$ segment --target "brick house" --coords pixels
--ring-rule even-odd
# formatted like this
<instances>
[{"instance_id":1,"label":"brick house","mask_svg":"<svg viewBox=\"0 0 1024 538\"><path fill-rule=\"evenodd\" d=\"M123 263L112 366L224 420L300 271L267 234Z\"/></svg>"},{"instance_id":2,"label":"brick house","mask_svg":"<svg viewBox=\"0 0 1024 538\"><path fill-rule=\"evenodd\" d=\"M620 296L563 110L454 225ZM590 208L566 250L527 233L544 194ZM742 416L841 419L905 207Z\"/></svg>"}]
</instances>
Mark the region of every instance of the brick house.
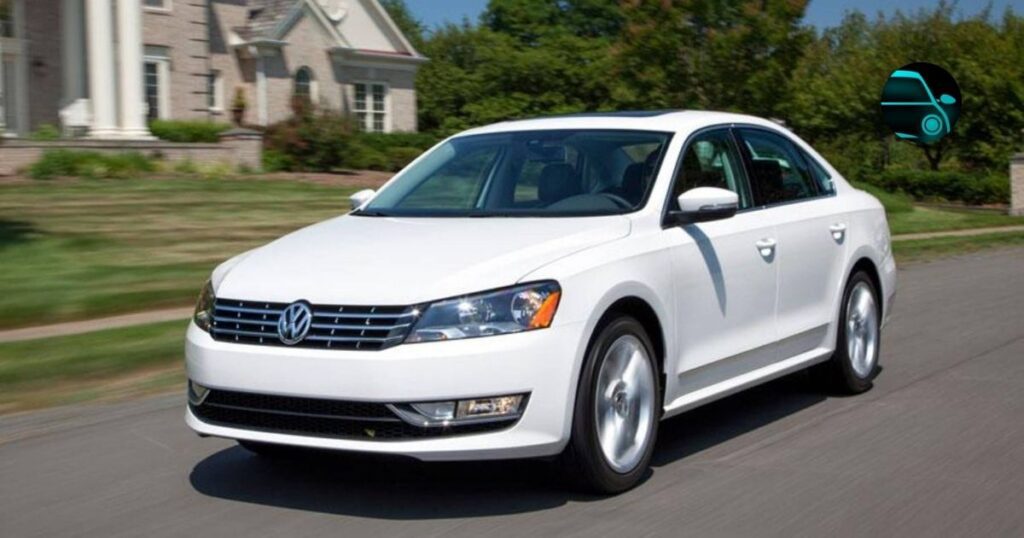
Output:
<instances>
[{"instance_id":1,"label":"brick house","mask_svg":"<svg viewBox=\"0 0 1024 538\"><path fill-rule=\"evenodd\" d=\"M416 131L415 73L426 59L416 51L376 0L0 0L0 132L9 136L24 135L43 124L62 125L66 131L103 139L149 139L148 118L229 121L236 92L243 93L247 104L244 123L264 125L288 118L293 94L305 95L322 106L350 112L369 132Z\"/></svg>"}]
</instances>

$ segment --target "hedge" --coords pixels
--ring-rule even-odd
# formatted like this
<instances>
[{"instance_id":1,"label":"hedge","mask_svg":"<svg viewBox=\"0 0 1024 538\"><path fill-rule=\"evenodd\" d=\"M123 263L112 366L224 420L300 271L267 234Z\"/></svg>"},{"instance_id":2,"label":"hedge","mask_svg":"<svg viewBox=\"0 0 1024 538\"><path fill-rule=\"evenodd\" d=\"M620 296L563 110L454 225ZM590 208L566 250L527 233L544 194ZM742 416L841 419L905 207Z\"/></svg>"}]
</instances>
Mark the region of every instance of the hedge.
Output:
<instances>
[{"instance_id":1,"label":"hedge","mask_svg":"<svg viewBox=\"0 0 1024 538\"><path fill-rule=\"evenodd\" d=\"M954 201L977 205L984 204L1008 203L1010 198L1009 180L1006 174L974 174L962 172L947 171L889 170L878 174L865 174L864 180L887 191L900 191L921 200L941 200Z\"/></svg>"},{"instance_id":2,"label":"hedge","mask_svg":"<svg viewBox=\"0 0 1024 538\"><path fill-rule=\"evenodd\" d=\"M171 142L190 143L217 143L221 133L230 129L231 124L202 121L185 121L155 120L149 123L150 132L159 139Z\"/></svg>"},{"instance_id":3,"label":"hedge","mask_svg":"<svg viewBox=\"0 0 1024 538\"><path fill-rule=\"evenodd\" d=\"M46 151L40 159L28 169L29 176L35 179L48 179L56 177L115 178L125 178L136 177L142 174L154 172L156 168L154 161L139 153L106 154L97 152L58 149Z\"/></svg>"}]
</instances>

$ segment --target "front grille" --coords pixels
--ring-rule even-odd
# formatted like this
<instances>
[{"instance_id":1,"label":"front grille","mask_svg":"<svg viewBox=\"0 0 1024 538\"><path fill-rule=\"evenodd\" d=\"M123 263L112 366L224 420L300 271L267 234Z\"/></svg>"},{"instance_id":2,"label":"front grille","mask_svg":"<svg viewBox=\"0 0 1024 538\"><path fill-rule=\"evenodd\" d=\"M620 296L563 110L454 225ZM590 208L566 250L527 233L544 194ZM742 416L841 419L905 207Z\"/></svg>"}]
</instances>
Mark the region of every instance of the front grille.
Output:
<instances>
[{"instance_id":1,"label":"front grille","mask_svg":"<svg viewBox=\"0 0 1024 538\"><path fill-rule=\"evenodd\" d=\"M311 305L313 313L312 325L306 337L299 343L288 347L359 350L380 350L400 344L408 334L416 318L415 307L394 307ZM244 301L218 298L215 303L211 333L215 340L248 344L286 346L278 337L277 326L281 314L290 304L280 303Z\"/></svg>"},{"instance_id":2,"label":"front grille","mask_svg":"<svg viewBox=\"0 0 1024 538\"><path fill-rule=\"evenodd\" d=\"M447 427L423 428L408 424L397 417L385 404L277 396L218 390L212 390L200 405L190 404L193 413L203 421L211 424L265 432L347 439L370 440L396 440L430 438L495 431L510 427L516 420L467 424Z\"/></svg>"}]
</instances>

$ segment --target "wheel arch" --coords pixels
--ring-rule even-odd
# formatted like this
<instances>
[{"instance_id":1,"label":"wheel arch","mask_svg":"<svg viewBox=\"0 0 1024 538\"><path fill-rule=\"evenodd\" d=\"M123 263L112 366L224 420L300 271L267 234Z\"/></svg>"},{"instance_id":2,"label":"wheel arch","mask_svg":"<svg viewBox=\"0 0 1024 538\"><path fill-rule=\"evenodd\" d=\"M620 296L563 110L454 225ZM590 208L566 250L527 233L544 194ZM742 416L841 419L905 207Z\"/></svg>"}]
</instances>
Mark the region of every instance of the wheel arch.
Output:
<instances>
[{"instance_id":1,"label":"wheel arch","mask_svg":"<svg viewBox=\"0 0 1024 538\"><path fill-rule=\"evenodd\" d=\"M879 315L884 318L885 298L879 271L873 260L865 256L856 260L847 274L844 283L844 290L851 277L858 272L863 271L868 275L878 295L875 299L878 303L879 309Z\"/></svg>"},{"instance_id":2,"label":"wheel arch","mask_svg":"<svg viewBox=\"0 0 1024 538\"><path fill-rule=\"evenodd\" d=\"M661 368L660 374L664 377L666 349L665 334L662 323L653 307L645 300L636 296L626 296L617 300L606 308L593 332L596 335L600 328L613 319L621 315L627 315L636 319L646 330L653 346L657 364Z\"/></svg>"}]
</instances>

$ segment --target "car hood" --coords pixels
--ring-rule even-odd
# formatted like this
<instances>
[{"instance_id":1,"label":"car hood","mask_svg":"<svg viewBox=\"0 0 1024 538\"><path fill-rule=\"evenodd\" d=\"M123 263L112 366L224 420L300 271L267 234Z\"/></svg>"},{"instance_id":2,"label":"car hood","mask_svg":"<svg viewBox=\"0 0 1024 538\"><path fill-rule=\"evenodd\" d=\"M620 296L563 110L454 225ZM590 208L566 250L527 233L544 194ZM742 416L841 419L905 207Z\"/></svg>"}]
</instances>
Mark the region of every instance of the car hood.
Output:
<instances>
[{"instance_id":1,"label":"car hood","mask_svg":"<svg viewBox=\"0 0 1024 538\"><path fill-rule=\"evenodd\" d=\"M629 219L622 216L575 218L403 218L342 216L302 229L231 261L215 273L216 292L219 297L274 302L308 301L320 304L375 305L408 305L515 284L525 275L555 260L591 247L626 236L631 228Z\"/></svg>"}]
</instances>

